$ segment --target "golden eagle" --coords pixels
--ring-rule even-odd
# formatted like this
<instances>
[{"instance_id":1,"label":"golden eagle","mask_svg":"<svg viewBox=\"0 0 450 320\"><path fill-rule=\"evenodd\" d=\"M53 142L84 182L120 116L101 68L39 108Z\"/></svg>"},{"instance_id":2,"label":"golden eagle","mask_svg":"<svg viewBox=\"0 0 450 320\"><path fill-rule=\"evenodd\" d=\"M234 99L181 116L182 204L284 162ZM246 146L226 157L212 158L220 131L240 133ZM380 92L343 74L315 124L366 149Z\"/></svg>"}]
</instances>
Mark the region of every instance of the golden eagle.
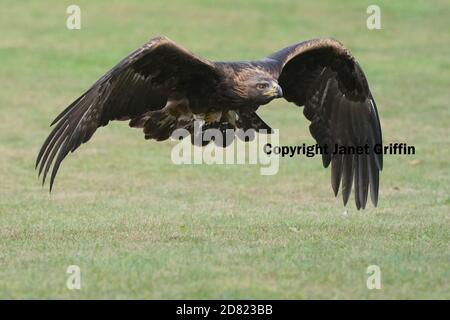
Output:
<instances>
[{"instance_id":1,"label":"golden eagle","mask_svg":"<svg viewBox=\"0 0 450 320\"><path fill-rule=\"evenodd\" d=\"M258 108L276 98L284 97L288 101L304 107L304 116L311 121L310 132L320 146L374 146L382 141L381 129L376 106L363 71L348 50L339 42L333 39L314 39L289 46L261 60L238 62L213 62L197 56L165 37L155 37L126 57L97 81L84 93L59 114L53 122L54 128L44 143L37 157L36 166L43 175L43 184L52 164L50 192L62 160L81 145L89 140L98 127L107 125L110 120L128 120L131 127L143 128L146 139L167 140L176 128L185 128L192 133L194 120L201 119L205 128L271 130L269 126L255 113ZM353 155L324 153L322 157L324 167L331 165L331 184L336 196L341 183L344 206L347 203L354 180L356 208L365 208L370 184L370 194L373 205L377 206L379 183L379 172L382 168L382 154L376 154L371 147L369 153Z\"/></svg>"}]
</instances>

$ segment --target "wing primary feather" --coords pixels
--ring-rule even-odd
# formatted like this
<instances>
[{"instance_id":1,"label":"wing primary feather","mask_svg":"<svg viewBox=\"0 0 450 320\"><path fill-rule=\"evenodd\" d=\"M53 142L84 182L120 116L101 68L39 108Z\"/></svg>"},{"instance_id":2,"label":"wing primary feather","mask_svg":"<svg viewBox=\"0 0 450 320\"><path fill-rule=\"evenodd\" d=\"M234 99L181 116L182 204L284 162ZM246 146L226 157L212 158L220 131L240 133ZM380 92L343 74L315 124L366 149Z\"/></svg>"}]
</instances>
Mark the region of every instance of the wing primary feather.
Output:
<instances>
[{"instance_id":1,"label":"wing primary feather","mask_svg":"<svg viewBox=\"0 0 450 320\"><path fill-rule=\"evenodd\" d=\"M369 101L371 106L371 107L372 112L371 121L373 132L375 136L375 140L377 144L381 144L382 146L382 136L381 127L375 100L374 100L371 96ZM376 164L380 172L383 168L383 154L381 153L376 155L375 154L374 160L375 158Z\"/></svg>"},{"instance_id":2,"label":"wing primary feather","mask_svg":"<svg viewBox=\"0 0 450 320\"><path fill-rule=\"evenodd\" d=\"M343 155L336 155L332 158L331 163L331 182L335 197L336 196L337 196L339 189L341 179L342 175L342 171Z\"/></svg>"},{"instance_id":3,"label":"wing primary feather","mask_svg":"<svg viewBox=\"0 0 450 320\"><path fill-rule=\"evenodd\" d=\"M49 149L50 145L52 145L52 141L53 141L55 136L59 131L62 126L67 123L66 121L62 121L57 124L57 125L52 131L46 139L43 144L36 159L35 168L36 169L41 161L45 151Z\"/></svg>"},{"instance_id":4,"label":"wing primary feather","mask_svg":"<svg viewBox=\"0 0 450 320\"><path fill-rule=\"evenodd\" d=\"M52 147L52 151L47 161L43 175L43 179L42 184L44 184L49 170L52 163L56 155L64 142L66 143L68 136L72 134L79 122L83 115L86 111L89 106L85 101L83 104L78 107L71 117L72 118L68 123L64 130L58 134L58 140L54 146Z\"/></svg>"},{"instance_id":5,"label":"wing primary feather","mask_svg":"<svg viewBox=\"0 0 450 320\"><path fill-rule=\"evenodd\" d=\"M64 125L63 130L58 130L57 134L54 141L51 147L49 146L44 156L45 160L41 162L40 173L45 165L45 169L44 171L42 184L46 183L45 182L48 171L55 156L63 141L67 137L64 137L67 131L72 130L74 120L66 119L64 121ZM82 102L83 104L77 107L72 115L72 117L76 119L79 115L83 113L86 105ZM55 132L58 127L55 127ZM49 154L51 156L48 158Z\"/></svg>"},{"instance_id":6,"label":"wing primary feather","mask_svg":"<svg viewBox=\"0 0 450 320\"><path fill-rule=\"evenodd\" d=\"M67 140L66 140L63 146L59 151L58 155L53 166L53 167L50 180L50 185L49 192L53 191L52 190L55 178L58 171L61 163L62 161L68 153L69 152L68 147Z\"/></svg>"},{"instance_id":7,"label":"wing primary feather","mask_svg":"<svg viewBox=\"0 0 450 320\"><path fill-rule=\"evenodd\" d=\"M91 88L88 90L74 101L55 118L52 122L50 126L52 126L57 123L57 122L63 118L65 118L67 119L74 110L76 110L78 104L88 95L92 88Z\"/></svg>"},{"instance_id":8,"label":"wing primary feather","mask_svg":"<svg viewBox=\"0 0 450 320\"><path fill-rule=\"evenodd\" d=\"M56 154L59 150L62 144L65 140L66 139L65 134L68 129L68 127L66 127L62 133L59 136L55 146L51 149L50 157L49 158L45 164L45 168L43 174L42 186L43 185L44 185L46 180L47 174L50 168L54 158Z\"/></svg>"},{"instance_id":9,"label":"wing primary feather","mask_svg":"<svg viewBox=\"0 0 450 320\"><path fill-rule=\"evenodd\" d=\"M345 155L347 154L343 155L342 184L342 194L344 206L347 204L352 188L353 179L354 171L353 160L353 156L351 155Z\"/></svg>"},{"instance_id":10,"label":"wing primary feather","mask_svg":"<svg viewBox=\"0 0 450 320\"><path fill-rule=\"evenodd\" d=\"M46 148L46 149L45 153L40 161L40 166L38 174L38 178L41 174L48 157L52 150L55 144L59 139L67 127L67 122L64 122L64 125L60 127L55 129L52 133L54 132L54 139L50 142ZM45 149L43 147L41 150Z\"/></svg>"},{"instance_id":11,"label":"wing primary feather","mask_svg":"<svg viewBox=\"0 0 450 320\"><path fill-rule=\"evenodd\" d=\"M74 120L68 128L67 134L64 140L64 144L60 147L58 147L59 151L56 158L55 162L54 162L51 175L49 192L51 192L53 187L54 181L59 168L62 161L69 152L71 150L76 148L74 143L75 139L78 139L79 134L78 125L83 119L87 111L82 113L81 117L79 117L78 121ZM51 162L53 162L53 159L57 153L53 153L51 158ZM45 175L47 174L48 170L46 167Z\"/></svg>"},{"instance_id":12,"label":"wing primary feather","mask_svg":"<svg viewBox=\"0 0 450 320\"><path fill-rule=\"evenodd\" d=\"M367 159L368 163L370 184L370 191L371 201L375 208L376 207L377 207L378 200L379 184L379 172L378 167L376 163L376 157L377 156L372 153Z\"/></svg>"},{"instance_id":13,"label":"wing primary feather","mask_svg":"<svg viewBox=\"0 0 450 320\"><path fill-rule=\"evenodd\" d=\"M354 172L355 192L355 203L358 210L360 210L361 206L360 191L360 175L359 162L357 157L355 155L353 158L354 168Z\"/></svg>"},{"instance_id":14,"label":"wing primary feather","mask_svg":"<svg viewBox=\"0 0 450 320\"><path fill-rule=\"evenodd\" d=\"M360 202L362 209L365 209L367 201L368 189L369 180L368 176L368 172L367 159L366 161L367 154L363 154L358 156L359 168L359 180L360 178L359 186L360 184L359 194Z\"/></svg>"}]
</instances>

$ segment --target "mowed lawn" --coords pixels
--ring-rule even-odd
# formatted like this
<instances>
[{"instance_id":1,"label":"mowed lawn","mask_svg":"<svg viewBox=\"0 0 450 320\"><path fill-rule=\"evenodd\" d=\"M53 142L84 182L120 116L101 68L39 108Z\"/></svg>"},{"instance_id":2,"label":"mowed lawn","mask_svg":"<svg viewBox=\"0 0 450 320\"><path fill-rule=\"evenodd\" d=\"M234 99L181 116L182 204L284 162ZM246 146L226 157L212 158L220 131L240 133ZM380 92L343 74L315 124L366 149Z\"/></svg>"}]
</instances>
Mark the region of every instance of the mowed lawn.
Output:
<instances>
[{"instance_id":1,"label":"mowed lawn","mask_svg":"<svg viewBox=\"0 0 450 320\"><path fill-rule=\"evenodd\" d=\"M81 7L82 29L77 31L66 30L66 1L21 1L3 0L0 24L0 243L0 298L146 298L226 298L289 299L330 298L335 299L450 298L449 132L450 36L448 29L450 7L447 1L282 1L136 1L74 1ZM239 60L260 58L287 45L314 37L336 37L349 48L364 68L379 108L385 143L404 142L416 146L416 156L386 156L381 179L379 207L356 212L353 195L345 214L340 197L334 198L330 184L330 171L322 168L321 159L300 157L281 160L279 174L272 176L261 176L257 165L223 166L217 165L177 166L171 163L170 155L174 142L145 141L140 130L128 128L127 123L115 123L99 130L91 141L69 156L63 164L52 194L42 187L34 170L34 161L40 146L50 131L49 124L57 114L126 54L155 35L166 35L196 53L214 60ZM272 127L279 128L282 144L314 143L301 109L279 99L259 111ZM366 28L366 7L376 3L381 7L382 29L370 31ZM68 265L78 265L81 269L81 290L69 290L66 286ZM366 285L368 265L380 266L382 289L370 291Z\"/></svg>"}]
</instances>

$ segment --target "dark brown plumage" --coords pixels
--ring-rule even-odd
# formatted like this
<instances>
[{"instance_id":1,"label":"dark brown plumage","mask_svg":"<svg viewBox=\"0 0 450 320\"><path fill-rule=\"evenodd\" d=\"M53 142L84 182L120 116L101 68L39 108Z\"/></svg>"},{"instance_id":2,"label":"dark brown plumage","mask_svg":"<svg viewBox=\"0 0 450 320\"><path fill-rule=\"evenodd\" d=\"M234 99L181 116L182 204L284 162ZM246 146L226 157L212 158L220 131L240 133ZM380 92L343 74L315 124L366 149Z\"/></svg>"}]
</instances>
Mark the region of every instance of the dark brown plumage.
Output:
<instances>
[{"instance_id":1,"label":"dark brown plumage","mask_svg":"<svg viewBox=\"0 0 450 320\"><path fill-rule=\"evenodd\" d=\"M193 137L193 119L201 119L205 121L204 129L211 127L223 129L231 128L272 130L256 113L258 107L282 96L288 101L304 107L304 116L311 121L310 132L319 145L359 146L381 144L382 138L377 109L362 69L342 44L333 39L316 39L303 42L287 47L261 60L245 62L214 62L195 56L166 37L158 37L151 40L125 58L96 82L93 86L66 108L53 122L54 128L44 143L37 157L36 166L43 175L43 184L52 166L50 185L51 190L60 164L67 154L89 140L98 127L107 125L110 120L128 120L131 127L143 128L146 139L167 140L176 128L187 128ZM355 200L357 208L365 208L369 189L372 203L377 206L379 183L379 172L382 168L382 156L372 152L367 155L341 155L323 154L322 158L325 168L331 163L331 183L336 196L341 184L344 204L348 201L353 182L355 186Z\"/></svg>"}]
</instances>

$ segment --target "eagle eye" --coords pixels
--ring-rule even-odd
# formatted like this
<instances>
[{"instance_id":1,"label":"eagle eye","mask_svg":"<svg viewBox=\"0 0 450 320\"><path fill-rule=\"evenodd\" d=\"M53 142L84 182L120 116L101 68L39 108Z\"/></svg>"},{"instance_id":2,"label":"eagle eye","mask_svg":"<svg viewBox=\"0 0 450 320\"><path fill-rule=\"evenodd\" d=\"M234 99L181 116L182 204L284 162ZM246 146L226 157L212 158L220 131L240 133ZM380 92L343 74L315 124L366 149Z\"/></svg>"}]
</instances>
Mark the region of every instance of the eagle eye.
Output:
<instances>
[{"instance_id":1,"label":"eagle eye","mask_svg":"<svg viewBox=\"0 0 450 320\"><path fill-rule=\"evenodd\" d=\"M258 89L263 90L268 88L269 86L269 84L267 83L258 83L256 86Z\"/></svg>"}]
</instances>

